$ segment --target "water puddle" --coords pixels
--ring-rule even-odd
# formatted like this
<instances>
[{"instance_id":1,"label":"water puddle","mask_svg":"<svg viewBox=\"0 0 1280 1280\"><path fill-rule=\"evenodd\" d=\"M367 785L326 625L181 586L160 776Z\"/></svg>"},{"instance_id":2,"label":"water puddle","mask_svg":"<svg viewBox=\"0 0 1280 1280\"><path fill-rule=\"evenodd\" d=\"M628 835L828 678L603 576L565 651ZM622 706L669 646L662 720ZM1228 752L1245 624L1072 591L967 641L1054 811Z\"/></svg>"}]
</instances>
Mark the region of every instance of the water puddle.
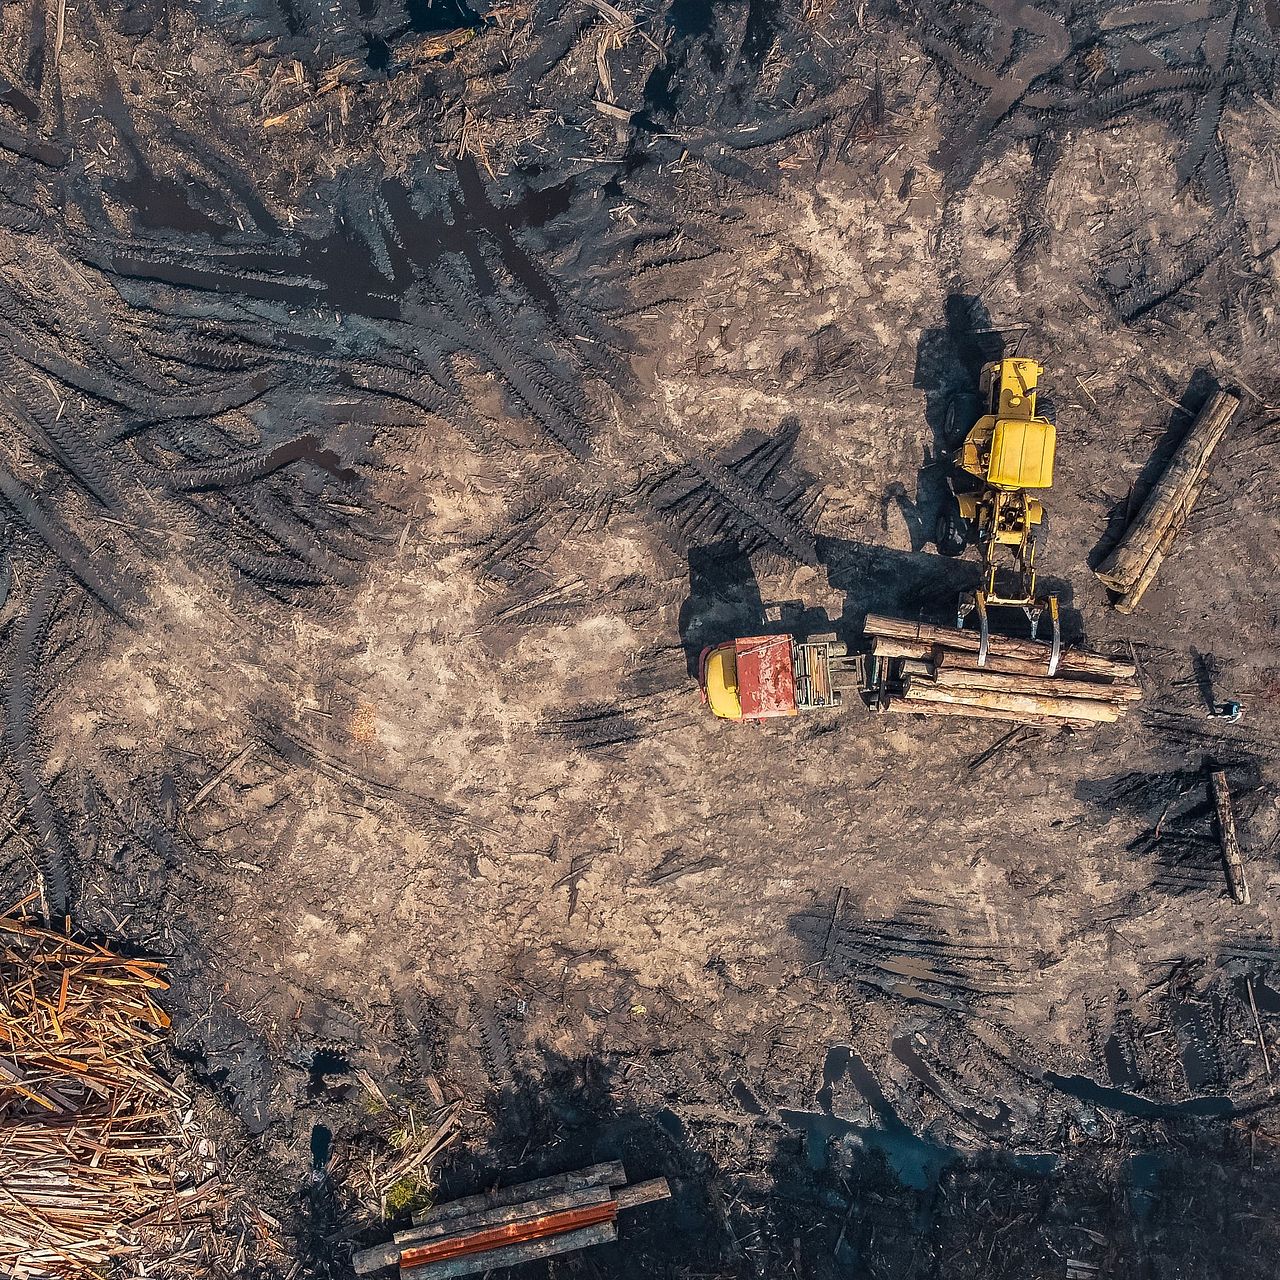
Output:
<instances>
[{"instance_id":1,"label":"water puddle","mask_svg":"<svg viewBox=\"0 0 1280 1280\"><path fill-rule=\"evenodd\" d=\"M325 1170L329 1161L332 1143L332 1132L326 1125L317 1124L312 1127L310 1138L310 1146L313 1169L318 1172Z\"/></svg>"},{"instance_id":2,"label":"water puddle","mask_svg":"<svg viewBox=\"0 0 1280 1280\"><path fill-rule=\"evenodd\" d=\"M993 1099L996 1110L994 1115L989 1115L971 1106L958 1102L919 1054L911 1037L901 1036L894 1040L891 1047L894 1055L925 1088L959 1116L977 1129L999 1140L1007 1139L1010 1131L1011 1109L998 1098Z\"/></svg>"},{"instance_id":3,"label":"water puddle","mask_svg":"<svg viewBox=\"0 0 1280 1280\"><path fill-rule=\"evenodd\" d=\"M1230 1098L1221 1096L1198 1097L1175 1103L1159 1103L1121 1089L1106 1087L1084 1076L1065 1076L1046 1071L1041 1077L1043 1082L1100 1109L1117 1111L1142 1118L1169 1119L1180 1117L1220 1117L1234 1114L1234 1106Z\"/></svg>"},{"instance_id":4,"label":"water puddle","mask_svg":"<svg viewBox=\"0 0 1280 1280\"><path fill-rule=\"evenodd\" d=\"M481 17L463 0L406 0L405 9L412 29L416 34L456 30L465 27L476 27L481 25Z\"/></svg>"},{"instance_id":5,"label":"water puddle","mask_svg":"<svg viewBox=\"0 0 1280 1280\"><path fill-rule=\"evenodd\" d=\"M111 196L135 211L139 224L150 230L168 230L191 235L207 235L219 240L227 233L227 227L192 204L184 184L153 172L146 163L141 153L125 136L121 142L130 155L133 167L133 177L115 179L107 183Z\"/></svg>"},{"instance_id":6,"label":"water puddle","mask_svg":"<svg viewBox=\"0 0 1280 1280\"><path fill-rule=\"evenodd\" d=\"M341 457L335 451L321 447L320 441L315 435L306 434L285 443L272 450L268 459L271 469L278 469L299 460L308 461L337 478L349 483L356 483L361 477L357 470L344 466Z\"/></svg>"},{"instance_id":7,"label":"water puddle","mask_svg":"<svg viewBox=\"0 0 1280 1280\"><path fill-rule=\"evenodd\" d=\"M0 102L10 107L25 117L28 123L35 123L39 115L39 108L37 103L19 87L0 75Z\"/></svg>"},{"instance_id":8,"label":"water puddle","mask_svg":"<svg viewBox=\"0 0 1280 1280\"><path fill-rule=\"evenodd\" d=\"M466 157L456 165L457 189L448 198L448 208L418 212L407 188L388 178L379 188L388 225L373 228L374 233L385 232L385 256L380 265L361 230L340 219L323 237L290 236L266 247L225 254L206 265L134 259L125 250L114 255L112 269L123 275L302 306L323 306L376 319L403 320L406 294L447 254L465 256L480 297L492 296L498 288L481 249L486 242L493 246L507 271L553 318L559 313L559 302L548 280L513 234L517 228L538 228L568 209L577 186L571 181L527 194L508 208L492 204L476 164ZM227 229L191 205L179 186L156 178L139 161L135 178L119 184L116 195L136 210L143 225L220 236Z\"/></svg>"},{"instance_id":9,"label":"water puddle","mask_svg":"<svg viewBox=\"0 0 1280 1280\"><path fill-rule=\"evenodd\" d=\"M816 1100L825 1114L832 1114L834 1086L844 1078L854 1051L848 1046L833 1046L828 1048L823 1067L823 1083Z\"/></svg>"},{"instance_id":10,"label":"water puddle","mask_svg":"<svg viewBox=\"0 0 1280 1280\"><path fill-rule=\"evenodd\" d=\"M879 1152L902 1185L921 1191L934 1184L946 1165L965 1157L959 1150L916 1136L897 1114L885 1096L873 1073L850 1045L829 1047L823 1069L823 1085L817 1097L821 1112L785 1110L780 1114L784 1123L804 1134L806 1157L811 1169L821 1172L829 1163L828 1145L831 1140L853 1140L864 1149ZM831 1115L832 1095L836 1084L846 1077L857 1088L877 1123L861 1124ZM1014 1161L1019 1167L1046 1173L1056 1167L1057 1157L1052 1155L1014 1156ZM989 1117L982 1117L987 1124L993 1123Z\"/></svg>"},{"instance_id":11,"label":"water puddle","mask_svg":"<svg viewBox=\"0 0 1280 1280\"><path fill-rule=\"evenodd\" d=\"M1112 1086L1122 1090L1130 1090L1139 1086L1143 1083L1141 1076L1133 1064L1118 1034L1111 1034L1104 1047L1104 1059Z\"/></svg>"}]
</instances>

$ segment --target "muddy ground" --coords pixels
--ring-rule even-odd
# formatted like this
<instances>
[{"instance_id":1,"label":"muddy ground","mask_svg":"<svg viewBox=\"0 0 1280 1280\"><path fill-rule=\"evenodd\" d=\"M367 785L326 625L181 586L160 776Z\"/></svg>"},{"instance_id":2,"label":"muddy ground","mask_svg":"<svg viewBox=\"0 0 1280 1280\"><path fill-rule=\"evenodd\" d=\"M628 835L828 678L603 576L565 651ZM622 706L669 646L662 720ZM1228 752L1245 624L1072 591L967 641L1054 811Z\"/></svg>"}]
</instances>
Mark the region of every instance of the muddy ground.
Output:
<instances>
[{"instance_id":1,"label":"muddy ground","mask_svg":"<svg viewBox=\"0 0 1280 1280\"><path fill-rule=\"evenodd\" d=\"M437 1169L447 1192L621 1156L634 1177L667 1175L675 1198L624 1223L621 1243L529 1272L562 1276L1210 1277L1265 1273L1275 1247L1280 1039L1278 534L1276 320L1278 8L1266 3L896 5L838 0L630 0L499 4L456 0L140 0L123 7L7 0L0 9L0 374L6 887L16 899L40 876L52 912L172 960L175 1067L215 1104L225 1174L279 1224L224 1255L227 1274L345 1276L352 1244L381 1234L362 1171L409 1109L464 1099L464 1139ZM701 645L760 626L765 605L803 601L802 627L856 634L869 609L944 622L977 566L934 553L951 427L983 361L1004 351L1041 357L1060 442L1043 570L1063 599L1069 636L1137 659L1145 701L1125 722L1085 733L858 714L740 729L707 716L691 675ZM1245 404L1185 535L1135 616L1116 616L1091 572L1214 386L1238 388ZM1227 898L1203 770L1225 766L1236 795L1254 903ZM1246 708L1232 725L1206 714L1229 697ZM391 1116L371 1105L357 1067L385 1093Z\"/></svg>"}]
</instances>

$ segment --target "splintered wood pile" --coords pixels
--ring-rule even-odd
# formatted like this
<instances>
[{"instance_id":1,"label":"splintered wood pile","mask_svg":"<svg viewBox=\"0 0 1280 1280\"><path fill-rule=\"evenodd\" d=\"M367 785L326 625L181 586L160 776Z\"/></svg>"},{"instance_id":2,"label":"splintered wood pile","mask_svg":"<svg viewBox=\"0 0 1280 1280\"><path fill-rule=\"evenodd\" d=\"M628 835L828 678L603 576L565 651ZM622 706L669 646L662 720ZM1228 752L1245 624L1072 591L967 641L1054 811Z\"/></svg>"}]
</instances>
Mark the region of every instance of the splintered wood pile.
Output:
<instances>
[{"instance_id":1,"label":"splintered wood pile","mask_svg":"<svg viewBox=\"0 0 1280 1280\"><path fill-rule=\"evenodd\" d=\"M141 1248L138 1232L177 1220L209 1190L182 1176L181 1159L195 1147L185 1098L156 1072L148 1059L169 1021L152 996L166 987L160 962L123 958L100 946L84 944L11 912L0 917L0 1274L24 1279L88 1277Z\"/></svg>"},{"instance_id":2,"label":"splintered wood pile","mask_svg":"<svg viewBox=\"0 0 1280 1280\"><path fill-rule=\"evenodd\" d=\"M991 637L986 666L978 667L979 635L973 632L870 615L864 625L876 657L897 665L901 680L889 683L901 691L890 692L887 706L890 711L989 719L1036 725L1065 725L1083 728L1118 720L1141 695L1133 662L1071 648L1063 649L1056 675L1048 676L1050 646L1034 641Z\"/></svg>"},{"instance_id":3,"label":"splintered wood pile","mask_svg":"<svg viewBox=\"0 0 1280 1280\"><path fill-rule=\"evenodd\" d=\"M446 1280L512 1266L616 1240L618 1212L670 1197L669 1186L662 1178L628 1186L622 1163L610 1162L441 1204L414 1216L412 1227L396 1233L392 1241L355 1254L354 1269L360 1276L397 1266L402 1280Z\"/></svg>"}]
</instances>

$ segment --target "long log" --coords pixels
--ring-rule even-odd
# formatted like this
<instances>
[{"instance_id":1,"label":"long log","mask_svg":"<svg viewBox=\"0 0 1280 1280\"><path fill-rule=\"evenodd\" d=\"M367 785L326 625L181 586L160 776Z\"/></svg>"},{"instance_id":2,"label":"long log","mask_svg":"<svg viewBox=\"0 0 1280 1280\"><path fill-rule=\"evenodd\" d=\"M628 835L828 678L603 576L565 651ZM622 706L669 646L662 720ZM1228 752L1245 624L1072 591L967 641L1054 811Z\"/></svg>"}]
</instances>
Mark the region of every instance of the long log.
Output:
<instances>
[{"instance_id":1,"label":"long log","mask_svg":"<svg viewBox=\"0 0 1280 1280\"><path fill-rule=\"evenodd\" d=\"M988 671L984 669L941 666L934 671L933 683L941 688L984 690L1005 693L1099 701L1121 704L1141 700L1142 692L1138 686L1126 683L1103 684L1097 682L1056 677L1030 676Z\"/></svg>"},{"instance_id":2,"label":"long log","mask_svg":"<svg viewBox=\"0 0 1280 1280\"><path fill-rule=\"evenodd\" d=\"M1226 875L1233 898L1241 905L1248 905L1251 900L1238 838L1231 795L1225 773L1221 771L1212 771L1210 780L1217 813L1218 834L1226 871Z\"/></svg>"},{"instance_id":3,"label":"long log","mask_svg":"<svg viewBox=\"0 0 1280 1280\"><path fill-rule=\"evenodd\" d=\"M911 681L903 694L910 701L978 706L1024 714L1108 723L1117 721L1122 711L1115 704L1076 698L1043 697L1025 694L1009 694L980 690L944 689L931 684Z\"/></svg>"},{"instance_id":4,"label":"long log","mask_svg":"<svg viewBox=\"0 0 1280 1280\"><path fill-rule=\"evenodd\" d=\"M1104 584L1122 594L1132 590L1170 525L1180 517L1185 521L1188 494L1195 486L1239 407L1239 398L1230 392L1218 391L1204 406L1138 513L1116 546L1094 572Z\"/></svg>"},{"instance_id":5,"label":"long log","mask_svg":"<svg viewBox=\"0 0 1280 1280\"><path fill-rule=\"evenodd\" d=\"M902 659L902 675L929 675L943 666L955 669L1044 677L1047 669L1047 660L1031 660L1019 658L989 656L984 666L978 667L978 652L956 651L934 645L910 643L884 637L875 637L872 642L872 649L875 656L893 660ZM1089 673L1073 671L1060 665L1059 671L1081 676ZM1107 688L1107 684L1098 684L1099 688Z\"/></svg>"},{"instance_id":6,"label":"long log","mask_svg":"<svg viewBox=\"0 0 1280 1280\"><path fill-rule=\"evenodd\" d=\"M626 1210L662 1200L671 1198L670 1186L665 1178L660 1177L620 1188L614 1195L620 1210Z\"/></svg>"},{"instance_id":7,"label":"long log","mask_svg":"<svg viewBox=\"0 0 1280 1280\"><path fill-rule=\"evenodd\" d=\"M394 1246L401 1249L445 1236L466 1234L484 1228L535 1219L546 1215L603 1203L617 1199L609 1187L589 1187L575 1191L533 1199L512 1205L491 1207L462 1217L444 1219L399 1231L394 1234Z\"/></svg>"},{"instance_id":8,"label":"long log","mask_svg":"<svg viewBox=\"0 0 1280 1280\"><path fill-rule=\"evenodd\" d=\"M628 1179L622 1162L612 1161L589 1166L583 1169L499 1188L436 1205L413 1215L412 1222L416 1226L431 1222L461 1217L479 1211L499 1206L515 1204L541 1196L559 1194L592 1186L623 1186Z\"/></svg>"},{"instance_id":9,"label":"long log","mask_svg":"<svg viewBox=\"0 0 1280 1280\"><path fill-rule=\"evenodd\" d=\"M919 701L896 697L890 699L887 709L892 712L932 716L955 717L1054 728L1069 727L1087 729L1096 728L1096 722L1052 716L1040 716L1023 713L1004 711L968 704L950 704Z\"/></svg>"},{"instance_id":10,"label":"long log","mask_svg":"<svg viewBox=\"0 0 1280 1280\"><path fill-rule=\"evenodd\" d=\"M618 1213L617 1202L610 1200L600 1204L561 1211L529 1220L500 1224L470 1232L408 1245L403 1248L400 1259L400 1267L403 1272L459 1258L493 1252L500 1249L533 1241L551 1238L588 1227L616 1221Z\"/></svg>"},{"instance_id":11,"label":"long log","mask_svg":"<svg viewBox=\"0 0 1280 1280\"><path fill-rule=\"evenodd\" d=\"M1155 578L1165 557L1169 554L1177 537L1182 530L1204 487L1209 474L1209 467L1205 466L1201 470L1196 481L1186 494L1180 506L1166 527L1163 535L1132 586L1117 599L1114 606L1118 612L1127 615L1132 613Z\"/></svg>"},{"instance_id":12,"label":"long log","mask_svg":"<svg viewBox=\"0 0 1280 1280\"><path fill-rule=\"evenodd\" d=\"M935 647L932 653L935 667L957 670L969 670L1037 677L1045 677L1047 665L1045 661L989 655L986 664L978 667L978 655L976 651L959 651ZM1051 678L1055 681L1061 678L1086 679L1096 682L1096 687L1103 690L1109 688L1112 677L1081 670L1070 665L1071 651L1067 651L1059 665L1058 674Z\"/></svg>"},{"instance_id":13,"label":"long log","mask_svg":"<svg viewBox=\"0 0 1280 1280\"><path fill-rule=\"evenodd\" d=\"M614 1223L608 1222L545 1238L417 1267L402 1267L399 1273L403 1280L455 1280L460 1277L490 1272L616 1240L618 1232Z\"/></svg>"},{"instance_id":14,"label":"long log","mask_svg":"<svg viewBox=\"0 0 1280 1280\"><path fill-rule=\"evenodd\" d=\"M865 632L874 637L885 637L906 643L976 653L980 647L980 637L977 632L868 614L864 624ZM1134 663L1067 647L1062 653L1059 670L1129 679L1137 673ZM1042 671L1047 671L1050 650L1048 645L1035 641L992 636L989 643L989 653L993 656L1020 658L1040 662Z\"/></svg>"}]
</instances>

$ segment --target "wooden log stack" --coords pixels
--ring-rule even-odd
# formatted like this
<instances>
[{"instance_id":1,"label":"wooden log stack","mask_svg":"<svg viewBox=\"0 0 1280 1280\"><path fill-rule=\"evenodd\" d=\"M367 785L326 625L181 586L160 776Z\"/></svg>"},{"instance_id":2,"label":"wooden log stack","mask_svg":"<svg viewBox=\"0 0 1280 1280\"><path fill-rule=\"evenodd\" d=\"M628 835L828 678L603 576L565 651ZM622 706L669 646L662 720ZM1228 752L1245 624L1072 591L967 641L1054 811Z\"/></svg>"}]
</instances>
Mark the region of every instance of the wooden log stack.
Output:
<instances>
[{"instance_id":1,"label":"wooden log stack","mask_svg":"<svg viewBox=\"0 0 1280 1280\"><path fill-rule=\"evenodd\" d=\"M1118 595L1114 605L1119 612L1130 613L1137 606L1184 525L1206 482L1213 453L1239 408L1239 398L1230 392L1219 391L1206 403L1150 494L1114 549L1095 571L1100 580Z\"/></svg>"},{"instance_id":2,"label":"wooden log stack","mask_svg":"<svg viewBox=\"0 0 1280 1280\"><path fill-rule=\"evenodd\" d=\"M616 1239L619 1212L670 1197L669 1185L661 1178L630 1185L622 1163L606 1162L583 1169L437 1205L413 1217L413 1226L396 1233L391 1241L356 1253L353 1268L361 1276L397 1266L402 1280L450 1280L562 1254Z\"/></svg>"},{"instance_id":3,"label":"wooden log stack","mask_svg":"<svg viewBox=\"0 0 1280 1280\"><path fill-rule=\"evenodd\" d=\"M1062 651L1056 675L1048 676L1050 646L1036 641L991 637L986 665L978 666L979 635L973 632L869 614L864 625L876 657L893 665L897 678L889 680L887 710L927 715L958 716L1033 725L1064 725L1081 728L1118 721L1141 697L1133 662L1069 647Z\"/></svg>"}]
</instances>

